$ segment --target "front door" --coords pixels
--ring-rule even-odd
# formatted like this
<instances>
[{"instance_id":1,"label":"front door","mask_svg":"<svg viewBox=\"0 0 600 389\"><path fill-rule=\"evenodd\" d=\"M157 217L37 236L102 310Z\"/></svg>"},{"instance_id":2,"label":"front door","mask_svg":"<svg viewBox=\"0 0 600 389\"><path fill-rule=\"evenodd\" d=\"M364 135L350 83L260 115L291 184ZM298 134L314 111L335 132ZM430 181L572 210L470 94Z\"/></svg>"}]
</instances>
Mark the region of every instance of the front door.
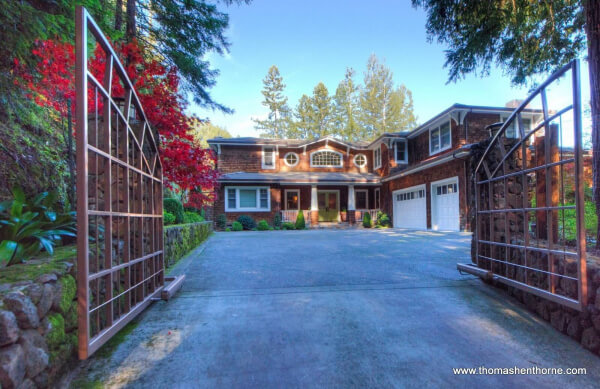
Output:
<instances>
[{"instance_id":1,"label":"front door","mask_svg":"<svg viewBox=\"0 0 600 389\"><path fill-rule=\"evenodd\" d=\"M339 198L338 200L339 193L334 191L318 191L318 207L319 221L326 222L338 221L338 214Z\"/></svg>"}]
</instances>

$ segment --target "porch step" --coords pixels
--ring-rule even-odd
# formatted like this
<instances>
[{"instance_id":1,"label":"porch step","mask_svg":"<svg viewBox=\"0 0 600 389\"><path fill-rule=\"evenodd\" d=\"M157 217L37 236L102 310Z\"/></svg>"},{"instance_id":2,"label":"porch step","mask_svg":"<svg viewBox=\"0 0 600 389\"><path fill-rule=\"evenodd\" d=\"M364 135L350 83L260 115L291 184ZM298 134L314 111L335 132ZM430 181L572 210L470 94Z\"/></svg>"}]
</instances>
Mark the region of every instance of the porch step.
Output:
<instances>
[{"instance_id":1,"label":"porch step","mask_svg":"<svg viewBox=\"0 0 600 389\"><path fill-rule=\"evenodd\" d=\"M347 222L320 222L316 225L310 225L311 229L354 229L359 228L359 224L351 225Z\"/></svg>"}]
</instances>

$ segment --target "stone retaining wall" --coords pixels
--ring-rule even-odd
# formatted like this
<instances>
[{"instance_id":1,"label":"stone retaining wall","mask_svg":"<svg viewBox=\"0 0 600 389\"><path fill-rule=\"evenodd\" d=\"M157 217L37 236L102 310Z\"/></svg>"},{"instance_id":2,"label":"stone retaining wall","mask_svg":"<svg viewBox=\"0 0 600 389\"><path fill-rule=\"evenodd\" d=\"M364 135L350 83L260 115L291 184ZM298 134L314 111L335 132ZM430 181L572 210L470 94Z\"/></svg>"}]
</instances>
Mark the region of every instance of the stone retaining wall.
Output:
<instances>
[{"instance_id":1,"label":"stone retaining wall","mask_svg":"<svg viewBox=\"0 0 600 389\"><path fill-rule=\"evenodd\" d=\"M171 266L179 259L196 247L205 240L206 240L213 230L213 221L206 221L204 222L187 224L183 225L167 226L164 229L165 262L166 266Z\"/></svg>"},{"instance_id":2,"label":"stone retaining wall","mask_svg":"<svg viewBox=\"0 0 600 389\"><path fill-rule=\"evenodd\" d=\"M0 283L0 388L5 389L45 388L51 385L69 363L76 360L77 336L77 306L76 301L75 260L70 257L59 262L43 263L36 260L27 264L17 265L19 269L10 268L25 273L33 269L34 274L47 268L48 273L37 276L30 280L21 276L22 281ZM164 227L165 261L167 266L171 265L206 239L212 231L212 222L198 223Z\"/></svg>"}]
</instances>

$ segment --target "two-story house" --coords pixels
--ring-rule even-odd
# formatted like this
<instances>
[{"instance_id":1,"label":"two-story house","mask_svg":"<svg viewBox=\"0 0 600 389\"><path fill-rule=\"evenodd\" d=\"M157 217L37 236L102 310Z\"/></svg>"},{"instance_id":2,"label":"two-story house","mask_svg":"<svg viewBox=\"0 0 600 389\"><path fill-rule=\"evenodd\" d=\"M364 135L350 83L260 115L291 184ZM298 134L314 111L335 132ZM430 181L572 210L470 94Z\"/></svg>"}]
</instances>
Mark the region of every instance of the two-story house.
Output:
<instances>
[{"instance_id":1,"label":"two-story house","mask_svg":"<svg viewBox=\"0 0 600 389\"><path fill-rule=\"evenodd\" d=\"M257 220L264 219L272 224L275 214L280 213L284 220L294 221L299 211L303 211L306 219L312 226L327 222L347 222L351 224L361 220L366 211L374 216L379 209L389 215L394 227L401 228L444 230L468 230L467 205L468 158L470 146L489 137L488 126L506 120L514 108L476 106L455 104L410 132L385 133L371 142L346 142L331 137L309 140L248 138L217 138L207 141L217 154L217 169L221 173L214 210L214 215L225 214L229 224L243 214L249 214ZM523 126L530 127L542 118L539 110L528 110L522 116Z\"/></svg>"}]
</instances>

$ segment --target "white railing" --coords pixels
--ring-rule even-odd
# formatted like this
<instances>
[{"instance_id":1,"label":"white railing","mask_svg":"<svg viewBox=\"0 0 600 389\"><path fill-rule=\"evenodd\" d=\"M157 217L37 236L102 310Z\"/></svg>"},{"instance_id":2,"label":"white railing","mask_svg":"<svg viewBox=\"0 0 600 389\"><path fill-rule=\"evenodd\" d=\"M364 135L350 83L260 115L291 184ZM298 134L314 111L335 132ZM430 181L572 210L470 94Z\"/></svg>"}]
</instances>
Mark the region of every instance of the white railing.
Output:
<instances>
[{"instance_id":1,"label":"white railing","mask_svg":"<svg viewBox=\"0 0 600 389\"><path fill-rule=\"evenodd\" d=\"M361 210L356 210L356 221L358 222L362 222L365 213L369 213L372 221L375 222L377 219L377 213L381 210L377 209L363 209Z\"/></svg>"},{"instance_id":2,"label":"white railing","mask_svg":"<svg viewBox=\"0 0 600 389\"><path fill-rule=\"evenodd\" d=\"M281 213L282 218L282 222L288 222L295 223L298 215L299 210L282 210ZM310 224L310 210L303 210L305 224L308 225Z\"/></svg>"}]
</instances>

